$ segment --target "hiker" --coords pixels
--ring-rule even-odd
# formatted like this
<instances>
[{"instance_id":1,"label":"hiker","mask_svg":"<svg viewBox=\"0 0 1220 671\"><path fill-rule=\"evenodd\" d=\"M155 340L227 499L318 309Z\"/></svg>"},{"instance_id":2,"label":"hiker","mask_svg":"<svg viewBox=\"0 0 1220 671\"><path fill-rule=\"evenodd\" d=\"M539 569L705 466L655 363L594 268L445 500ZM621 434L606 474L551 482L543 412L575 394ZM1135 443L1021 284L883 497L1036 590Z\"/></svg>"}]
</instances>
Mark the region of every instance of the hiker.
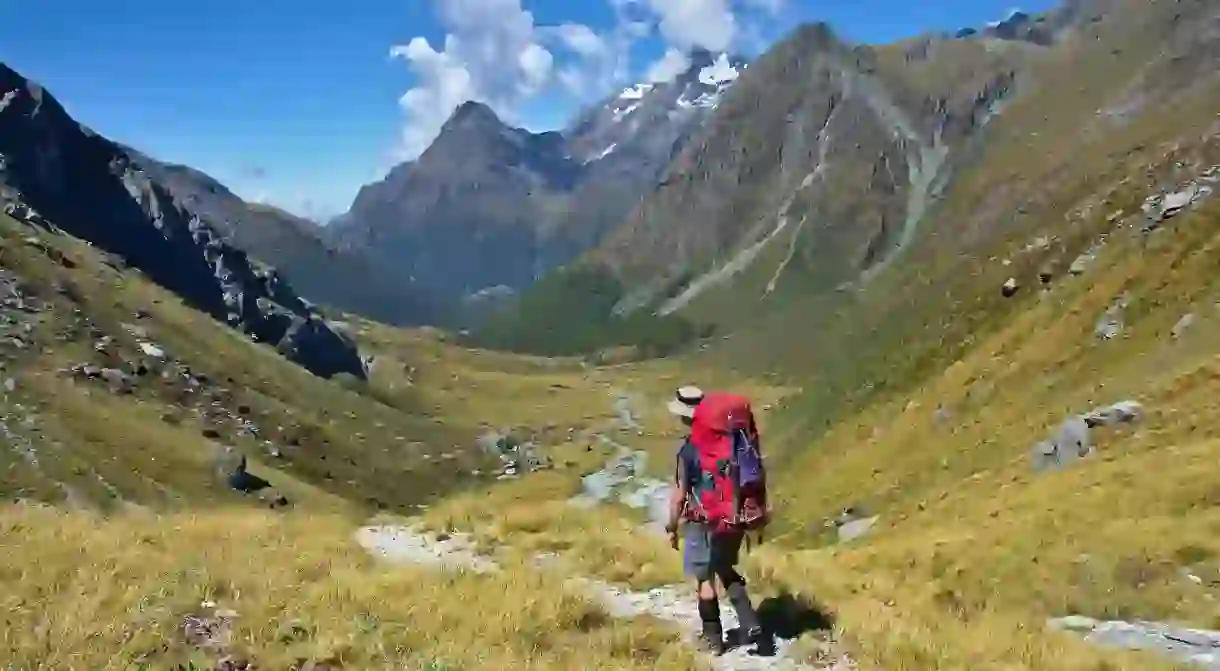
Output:
<instances>
[{"instance_id":1,"label":"hiker","mask_svg":"<svg viewBox=\"0 0 1220 671\"><path fill-rule=\"evenodd\" d=\"M755 451L759 440L748 403L740 397L719 393L706 397L698 387L686 386L679 389L666 408L690 429L678 452L674 488L670 499L667 531L674 550L678 549L680 523L684 523L684 570L697 584L698 610L702 624L700 644L715 654L722 654L726 648L720 615L716 578L722 584L736 613L747 642L761 647L766 643L760 621L747 593L745 580L735 569L745 532L765 524L765 513L760 521L756 513L746 524L740 524L738 511L712 510L711 502L724 493L728 479L705 472L701 464L701 454L713 464L717 463L717 449L726 454L723 440L727 439L728 451L734 450L737 431L753 440ZM757 506L758 492L751 490L750 505ZM747 422L742 426L728 426L743 416ZM754 463L755 472L761 472L761 459Z\"/></svg>"}]
</instances>

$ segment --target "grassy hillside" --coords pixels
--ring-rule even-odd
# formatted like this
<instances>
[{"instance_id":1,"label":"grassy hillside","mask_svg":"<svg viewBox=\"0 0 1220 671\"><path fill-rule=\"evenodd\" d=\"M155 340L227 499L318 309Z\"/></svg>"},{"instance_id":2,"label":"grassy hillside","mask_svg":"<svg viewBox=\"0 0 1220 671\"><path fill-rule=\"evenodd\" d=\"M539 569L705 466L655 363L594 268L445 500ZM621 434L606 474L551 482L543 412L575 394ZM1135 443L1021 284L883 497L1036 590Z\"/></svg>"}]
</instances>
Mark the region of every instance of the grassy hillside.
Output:
<instances>
[{"instance_id":1,"label":"grassy hillside","mask_svg":"<svg viewBox=\"0 0 1220 671\"><path fill-rule=\"evenodd\" d=\"M9 448L1 451L0 488L5 495L113 506L124 502L161 508L239 501L215 473L227 446L251 459L250 469L304 505L336 495L358 506L397 508L420 502L463 481L482 459L474 445L474 426L449 425L426 412L421 394L405 390L383 395L370 386L318 379L278 355L271 346L254 343L186 306L176 297L129 270L118 270L106 256L66 235L56 235L0 216L0 262L9 288L3 305L5 376L10 382L1 404Z\"/></svg>"}]
</instances>

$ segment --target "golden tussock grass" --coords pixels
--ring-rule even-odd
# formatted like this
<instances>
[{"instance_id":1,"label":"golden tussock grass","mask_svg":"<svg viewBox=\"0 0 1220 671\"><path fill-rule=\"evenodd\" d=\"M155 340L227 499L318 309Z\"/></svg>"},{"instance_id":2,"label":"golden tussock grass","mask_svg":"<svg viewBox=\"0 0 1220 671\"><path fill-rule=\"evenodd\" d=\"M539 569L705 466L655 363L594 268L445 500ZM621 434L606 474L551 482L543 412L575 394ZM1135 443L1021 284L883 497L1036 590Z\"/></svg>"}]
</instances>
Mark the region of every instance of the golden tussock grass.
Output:
<instances>
[{"instance_id":1,"label":"golden tussock grass","mask_svg":"<svg viewBox=\"0 0 1220 671\"><path fill-rule=\"evenodd\" d=\"M492 575L388 567L374 562L351 540L352 524L341 518L253 513L246 510L219 510L206 515L122 515L109 519L20 505L0 510L0 574L6 587L0 599L5 619L0 650L12 669L108 669L165 668L208 659L186 646L180 626L185 615L209 615L205 600L237 612L229 654L255 661L260 668L287 668L303 660L328 661L346 669L397 668L444 669L586 669L590 658L606 669L691 668L692 661L670 632L644 621L614 622L593 604L563 588L561 575L516 566Z\"/></svg>"},{"instance_id":2,"label":"golden tussock grass","mask_svg":"<svg viewBox=\"0 0 1220 671\"><path fill-rule=\"evenodd\" d=\"M1048 296L1028 299L1017 315L955 363L910 394L884 400L835 425L818 443L807 448L778 488L787 532L781 544L764 549L752 559L755 570L831 607L866 668L1060 668L1169 668L1163 659L1097 651L1069 635L1045 632L1045 619L1075 613L1101 618L1152 619L1213 628L1220 622L1215 576L1220 549L1220 442L1213 419L1220 408L1220 364L1215 347L1220 329L1216 289L1209 277L1220 258L1220 240L1215 233L1220 210L1214 204L1177 222L1144 249L1117 238L1084 278L1061 278ZM1137 425L1092 430L1096 453L1058 472L1034 473L1029 450L1068 416L1129 398L1143 403L1147 413ZM824 544L821 521L853 503L882 515L869 537L847 545L801 550L779 549ZM1116 296L1126 289L1132 298L1121 337L1102 343L1092 334L1097 319ZM1188 311L1197 315L1196 326L1179 338L1169 337L1170 328ZM948 415L937 421L938 406Z\"/></svg>"}]
</instances>

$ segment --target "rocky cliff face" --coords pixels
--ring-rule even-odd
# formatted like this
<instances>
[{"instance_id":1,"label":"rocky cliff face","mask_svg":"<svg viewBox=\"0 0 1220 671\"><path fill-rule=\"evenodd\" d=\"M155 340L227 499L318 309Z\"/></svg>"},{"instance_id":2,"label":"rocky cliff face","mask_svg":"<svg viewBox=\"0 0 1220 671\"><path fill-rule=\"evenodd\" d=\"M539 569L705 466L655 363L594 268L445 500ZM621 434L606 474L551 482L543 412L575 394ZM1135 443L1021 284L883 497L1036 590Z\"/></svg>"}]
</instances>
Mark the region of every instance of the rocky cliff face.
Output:
<instances>
[{"instance_id":1,"label":"rocky cliff face","mask_svg":"<svg viewBox=\"0 0 1220 671\"><path fill-rule=\"evenodd\" d=\"M48 92L0 63L0 150L4 168L0 176L10 199L32 209L60 229L119 256L159 284L177 293L189 304L245 332L261 342L273 344L288 357L322 377L344 372L359 376L365 375L355 343L329 326L318 312L300 298L279 273L254 261L244 251L226 241L219 227L178 199L139 165L142 158L74 121Z\"/></svg>"},{"instance_id":2,"label":"rocky cliff face","mask_svg":"<svg viewBox=\"0 0 1220 671\"><path fill-rule=\"evenodd\" d=\"M691 139L700 132L747 66L744 60L723 53L715 55L703 50L690 53L688 68L670 81L638 84L626 88L578 116L564 133L568 151L586 164L586 174L573 196L571 210L558 224L571 242L565 262L596 245L614 228L620 224L645 197L657 187L665 170Z\"/></svg>"},{"instance_id":3,"label":"rocky cliff face","mask_svg":"<svg viewBox=\"0 0 1220 671\"><path fill-rule=\"evenodd\" d=\"M355 313L393 325L413 325L442 322L448 317L441 306L412 290L410 286L397 280L392 271L367 254L354 250L337 251L323 240L323 229L315 223L269 205L246 202L212 177L187 166L163 163L128 148L141 169L185 206L213 225L239 248L276 267L302 296L313 302Z\"/></svg>"},{"instance_id":4,"label":"rocky cliff face","mask_svg":"<svg viewBox=\"0 0 1220 671\"><path fill-rule=\"evenodd\" d=\"M710 122L669 167L660 186L590 258L613 268L633 290L619 308L625 312L650 304L663 314L682 309L710 288L745 277L757 299L766 298L784 283L807 279L826 289L867 278L878 271L909 242L930 202L949 175L948 151L987 123L988 116L1015 87L1021 54L989 53L977 43L938 44L917 54L847 45L823 25L804 27L753 65L732 88Z\"/></svg>"}]
</instances>

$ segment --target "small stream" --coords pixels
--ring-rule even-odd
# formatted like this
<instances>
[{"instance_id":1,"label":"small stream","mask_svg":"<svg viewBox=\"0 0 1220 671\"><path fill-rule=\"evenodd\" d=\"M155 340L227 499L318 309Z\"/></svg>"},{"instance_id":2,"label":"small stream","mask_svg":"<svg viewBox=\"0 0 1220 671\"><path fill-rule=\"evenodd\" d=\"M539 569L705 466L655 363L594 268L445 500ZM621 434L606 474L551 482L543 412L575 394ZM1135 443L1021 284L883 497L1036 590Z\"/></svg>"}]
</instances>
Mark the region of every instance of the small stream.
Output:
<instances>
[{"instance_id":1,"label":"small stream","mask_svg":"<svg viewBox=\"0 0 1220 671\"><path fill-rule=\"evenodd\" d=\"M573 503L588 507L610 503L616 501L631 508L647 510L648 520L644 528L651 533L663 534L668 515L668 502L671 490L670 483L645 475L648 456L646 452L633 449L604 434L595 434L598 440L616 449L616 453L603 468L582 478L582 493L573 499ZM631 398L626 394L618 393L615 402L618 429L637 431L642 429L631 409Z\"/></svg>"}]
</instances>

